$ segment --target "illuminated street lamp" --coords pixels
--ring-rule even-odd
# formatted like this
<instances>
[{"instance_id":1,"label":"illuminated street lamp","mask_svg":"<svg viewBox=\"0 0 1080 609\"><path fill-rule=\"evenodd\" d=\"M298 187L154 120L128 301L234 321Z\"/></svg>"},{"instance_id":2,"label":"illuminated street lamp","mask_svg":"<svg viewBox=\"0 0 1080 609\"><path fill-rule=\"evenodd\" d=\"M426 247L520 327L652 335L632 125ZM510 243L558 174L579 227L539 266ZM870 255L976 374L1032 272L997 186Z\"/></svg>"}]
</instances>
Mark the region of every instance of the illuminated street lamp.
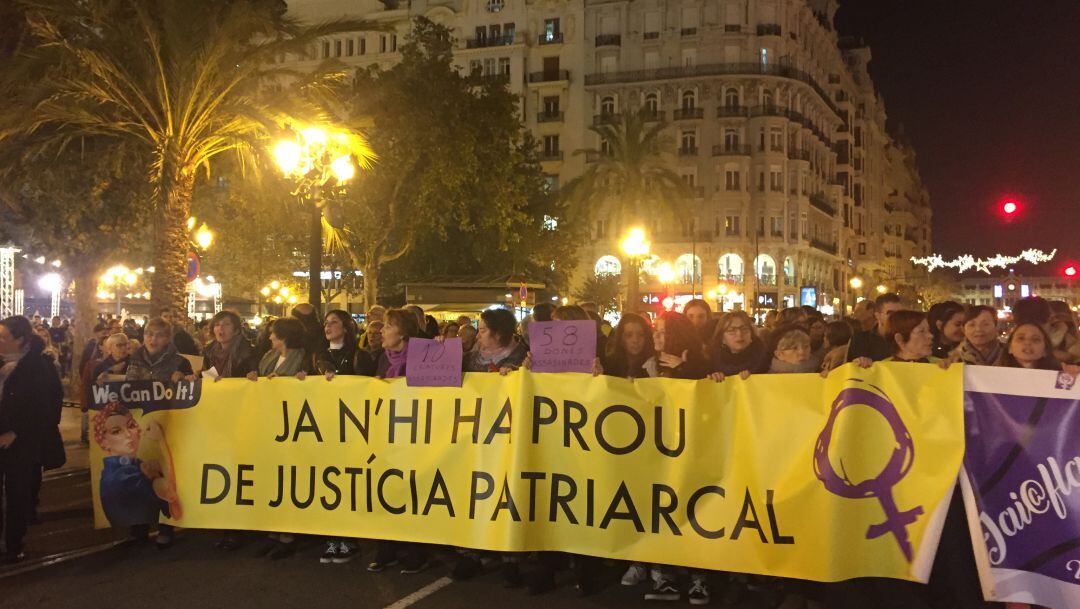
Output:
<instances>
[{"instance_id":1,"label":"illuminated street lamp","mask_svg":"<svg viewBox=\"0 0 1080 609\"><path fill-rule=\"evenodd\" d=\"M60 315L60 297L64 287L62 277L56 273L49 273L38 279L38 286L43 290L50 293L51 298L50 317L55 317Z\"/></svg>"},{"instance_id":2,"label":"illuminated street lamp","mask_svg":"<svg viewBox=\"0 0 1080 609\"><path fill-rule=\"evenodd\" d=\"M195 243L203 250L209 249L213 242L214 238L214 234L204 222L194 234Z\"/></svg>"},{"instance_id":3,"label":"illuminated street lamp","mask_svg":"<svg viewBox=\"0 0 1080 609\"><path fill-rule=\"evenodd\" d=\"M102 284L113 289L117 303L117 316L122 315L122 296L121 289L124 287L130 288L136 284L138 280L138 276L124 265L117 265L107 269L100 279Z\"/></svg>"},{"instance_id":4,"label":"illuminated street lamp","mask_svg":"<svg viewBox=\"0 0 1080 609\"><path fill-rule=\"evenodd\" d=\"M863 280L859 277L855 276L850 279L849 283L850 287L854 290L859 290L864 286Z\"/></svg>"},{"instance_id":5,"label":"illuminated street lamp","mask_svg":"<svg viewBox=\"0 0 1080 609\"><path fill-rule=\"evenodd\" d=\"M640 304L639 283L639 275L641 264L650 254L650 244L646 237L644 230L640 228L632 228L621 243L621 249L627 260L629 271L627 275L627 298L624 307L624 312L636 312Z\"/></svg>"},{"instance_id":6,"label":"illuminated street lamp","mask_svg":"<svg viewBox=\"0 0 1080 609\"><path fill-rule=\"evenodd\" d=\"M370 156L370 152L358 136L344 131L332 131L319 127L308 127L293 133L293 138L278 141L273 148L274 158L283 175L298 184L295 194L309 202L311 208L309 246L309 303L321 312L322 222L323 212L327 205L324 187L333 180L336 187L341 188L356 175L358 157ZM288 300L288 296L283 296L282 301Z\"/></svg>"},{"instance_id":7,"label":"illuminated street lamp","mask_svg":"<svg viewBox=\"0 0 1080 609\"><path fill-rule=\"evenodd\" d=\"M876 290L878 294L885 294L888 290L888 289L884 284L880 284L876 286Z\"/></svg>"}]
</instances>

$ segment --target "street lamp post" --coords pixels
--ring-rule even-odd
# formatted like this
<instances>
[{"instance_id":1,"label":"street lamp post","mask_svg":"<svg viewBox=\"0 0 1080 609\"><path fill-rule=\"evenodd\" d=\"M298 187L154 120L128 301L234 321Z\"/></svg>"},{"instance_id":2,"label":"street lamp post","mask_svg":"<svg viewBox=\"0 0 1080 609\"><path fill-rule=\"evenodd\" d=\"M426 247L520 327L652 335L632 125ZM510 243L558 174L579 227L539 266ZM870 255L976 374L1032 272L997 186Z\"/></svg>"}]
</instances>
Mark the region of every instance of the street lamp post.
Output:
<instances>
[{"instance_id":1,"label":"street lamp post","mask_svg":"<svg viewBox=\"0 0 1080 609\"><path fill-rule=\"evenodd\" d=\"M117 306L117 317L122 316L122 295L121 290L125 285L129 288L135 285L138 279L136 274L123 265L118 265L108 269L102 277L101 280L103 284L113 288L115 294Z\"/></svg>"},{"instance_id":2,"label":"street lamp post","mask_svg":"<svg viewBox=\"0 0 1080 609\"><path fill-rule=\"evenodd\" d=\"M626 258L629 269L627 276L627 298L623 310L626 312L635 313L640 305L639 279L640 266L643 260L649 256L650 244L646 238L643 228L632 228L620 245Z\"/></svg>"},{"instance_id":3,"label":"street lamp post","mask_svg":"<svg viewBox=\"0 0 1080 609\"><path fill-rule=\"evenodd\" d=\"M353 153L353 139L348 133L342 132L329 133L322 128L312 127L296 132L293 138L279 141L274 148L275 159L283 174L297 183L296 195L301 197L310 205L309 262L308 278L309 302L316 310L321 312L322 228L322 215L326 204L323 188L333 178L340 188L354 176L356 169Z\"/></svg>"}]
</instances>

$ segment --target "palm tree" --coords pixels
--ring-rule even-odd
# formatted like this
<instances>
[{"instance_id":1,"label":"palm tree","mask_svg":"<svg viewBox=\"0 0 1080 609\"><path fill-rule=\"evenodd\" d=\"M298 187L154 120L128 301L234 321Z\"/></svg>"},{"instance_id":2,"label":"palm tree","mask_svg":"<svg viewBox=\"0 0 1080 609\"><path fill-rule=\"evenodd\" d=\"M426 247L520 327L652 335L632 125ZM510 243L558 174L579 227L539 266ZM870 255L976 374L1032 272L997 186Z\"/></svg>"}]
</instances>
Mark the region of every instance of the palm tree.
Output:
<instances>
[{"instance_id":1,"label":"palm tree","mask_svg":"<svg viewBox=\"0 0 1080 609\"><path fill-rule=\"evenodd\" d=\"M634 225L659 216L677 217L685 211L687 203L693 193L678 173L672 170L667 152L671 143L663 134L667 124L659 121L651 122L652 113L646 108L624 114L621 119L593 126L589 130L600 136L604 149L578 150L574 154L586 154L591 163L583 174L566 185L565 193L573 213L587 216L586 221L598 214L607 213L611 217L618 217ZM638 284L637 261L629 261L632 272L627 277L628 307L636 306Z\"/></svg>"},{"instance_id":2,"label":"palm tree","mask_svg":"<svg viewBox=\"0 0 1080 609\"><path fill-rule=\"evenodd\" d=\"M318 93L343 76L341 69L326 64L311 76L306 89L295 87L282 91L282 83L303 78L277 62L286 56L303 57L324 35L382 28L366 22L342 20L309 26L285 15L279 3L262 0L102 0L83 2L64 0L21 0L31 38L6 69L8 82L0 90L15 91L0 110L0 143L27 145L28 154L58 151L80 138L95 137L148 153L149 165L132 170L144 172L153 188L155 215L152 309L183 308L188 235L185 227L198 170L209 172L212 158L226 152L238 153L244 166L253 166L269 135L285 124L323 119L311 97L289 92ZM354 152L360 158L370 154L362 140Z\"/></svg>"}]
</instances>

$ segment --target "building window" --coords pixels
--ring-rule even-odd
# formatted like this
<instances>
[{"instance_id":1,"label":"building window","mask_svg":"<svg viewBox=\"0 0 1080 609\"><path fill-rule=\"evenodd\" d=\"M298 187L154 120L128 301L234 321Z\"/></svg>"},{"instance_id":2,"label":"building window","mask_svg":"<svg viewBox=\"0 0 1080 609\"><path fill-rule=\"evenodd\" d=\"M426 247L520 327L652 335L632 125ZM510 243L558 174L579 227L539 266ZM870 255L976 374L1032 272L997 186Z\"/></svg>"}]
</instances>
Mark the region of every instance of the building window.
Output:
<instances>
[{"instance_id":1,"label":"building window","mask_svg":"<svg viewBox=\"0 0 1080 609\"><path fill-rule=\"evenodd\" d=\"M343 53L343 46L341 40L334 40L334 57L341 57Z\"/></svg>"},{"instance_id":2,"label":"building window","mask_svg":"<svg viewBox=\"0 0 1080 609\"><path fill-rule=\"evenodd\" d=\"M858 246L858 251L859 255L866 255L867 252L866 243L859 243Z\"/></svg>"},{"instance_id":3,"label":"building window","mask_svg":"<svg viewBox=\"0 0 1080 609\"><path fill-rule=\"evenodd\" d=\"M768 56L768 48L760 48L760 62L762 68L767 68L769 59Z\"/></svg>"},{"instance_id":4,"label":"building window","mask_svg":"<svg viewBox=\"0 0 1080 609\"><path fill-rule=\"evenodd\" d=\"M396 34L392 34L390 38L391 44L391 49L390 47L391 52L396 52L397 50L397 36Z\"/></svg>"},{"instance_id":5,"label":"building window","mask_svg":"<svg viewBox=\"0 0 1080 609\"><path fill-rule=\"evenodd\" d=\"M358 39L359 41L359 55L366 55L366 37L362 36Z\"/></svg>"},{"instance_id":6,"label":"building window","mask_svg":"<svg viewBox=\"0 0 1080 609\"><path fill-rule=\"evenodd\" d=\"M759 192L765 192L765 173L763 172L759 172L758 189Z\"/></svg>"},{"instance_id":7,"label":"building window","mask_svg":"<svg viewBox=\"0 0 1080 609\"><path fill-rule=\"evenodd\" d=\"M774 192L783 192L783 172L775 168L770 171L770 190Z\"/></svg>"},{"instance_id":8,"label":"building window","mask_svg":"<svg viewBox=\"0 0 1080 609\"><path fill-rule=\"evenodd\" d=\"M770 234L775 237L781 237L783 234L783 226L784 224L782 216L774 216L770 218Z\"/></svg>"},{"instance_id":9,"label":"building window","mask_svg":"<svg viewBox=\"0 0 1080 609\"><path fill-rule=\"evenodd\" d=\"M509 76L511 71L510 64L510 57L501 57L498 61L498 74L505 76Z\"/></svg>"},{"instance_id":10,"label":"building window","mask_svg":"<svg viewBox=\"0 0 1080 609\"><path fill-rule=\"evenodd\" d=\"M737 215L729 215L725 217L725 234L728 236L739 236L741 233L740 223L741 217Z\"/></svg>"},{"instance_id":11,"label":"building window","mask_svg":"<svg viewBox=\"0 0 1080 609\"><path fill-rule=\"evenodd\" d=\"M601 239L606 238L607 230L606 222L603 220L596 220L595 233L596 238Z\"/></svg>"},{"instance_id":12,"label":"building window","mask_svg":"<svg viewBox=\"0 0 1080 609\"><path fill-rule=\"evenodd\" d=\"M546 114L550 116L557 115L560 110L560 96L547 96L543 98L545 115Z\"/></svg>"},{"instance_id":13,"label":"building window","mask_svg":"<svg viewBox=\"0 0 1080 609\"><path fill-rule=\"evenodd\" d=\"M559 135L545 135L543 141L545 157L546 156L550 157L555 156L559 153Z\"/></svg>"},{"instance_id":14,"label":"building window","mask_svg":"<svg viewBox=\"0 0 1080 609\"><path fill-rule=\"evenodd\" d=\"M740 142L739 132L735 129L726 129L724 133L724 147L726 151L734 151L738 149Z\"/></svg>"},{"instance_id":15,"label":"building window","mask_svg":"<svg viewBox=\"0 0 1080 609\"><path fill-rule=\"evenodd\" d=\"M330 53L331 49L329 41L322 41L322 50L321 57L325 59L326 58L330 57Z\"/></svg>"},{"instance_id":16,"label":"building window","mask_svg":"<svg viewBox=\"0 0 1080 609\"><path fill-rule=\"evenodd\" d=\"M696 180L695 174L690 173L686 174L682 174L681 178L685 185L690 189L694 189Z\"/></svg>"},{"instance_id":17,"label":"building window","mask_svg":"<svg viewBox=\"0 0 1080 609\"><path fill-rule=\"evenodd\" d=\"M725 171L725 187L727 191L741 191L741 186L740 181L741 171L729 169Z\"/></svg>"},{"instance_id":18,"label":"building window","mask_svg":"<svg viewBox=\"0 0 1080 609\"><path fill-rule=\"evenodd\" d=\"M692 131L682 131L680 142L681 142L680 153L685 154L693 154L697 152L696 137L696 132Z\"/></svg>"},{"instance_id":19,"label":"building window","mask_svg":"<svg viewBox=\"0 0 1080 609\"><path fill-rule=\"evenodd\" d=\"M380 53L385 53L387 48L387 39L386 35L381 35L380 38Z\"/></svg>"},{"instance_id":20,"label":"building window","mask_svg":"<svg viewBox=\"0 0 1080 609\"><path fill-rule=\"evenodd\" d=\"M696 94L693 90L683 91L681 98L681 108L684 110L692 110L696 108Z\"/></svg>"},{"instance_id":21,"label":"building window","mask_svg":"<svg viewBox=\"0 0 1080 609\"><path fill-rule=\"evenodd\" d=\"M355 41L352 39L348 39L346 42L346 56L354 56L355 52Z\"/></svg>"},{"instance_id":22,"label":"building window","mask_svg":"<svg viewBox=\"0 0 1080 609\"><path fill-rule=\"evenodd\" d=\"M614 97L608 96L601 99L600 110L600 114L603 116L613 116L615 113L615 101Z\"/></svg>"},{"instance_id":23,"label":"building window","mask_svg":"<svg viewBox=\"0 0 1080 609\"><path fill-rule=\"evenodd\" d=\"M737 89L733 88L729 88L725 91L724 98L724 103L726 107L731 108L736 108L740 105L739 102L739 93Z\"/></svg>"},{"instance_id":24,"label":"building window","mask_svg":"<svg viewBox=\"0 0 1080 609\"><path fill-rule=\"evenodd\" d=\"M544 37L547 42L554 42L560 37L560 20L556 17L551 19L546 19L544 23Z\"/></svg>"},{"instance_id":25,"label":"building window","mask_svg":"<svg viewBox=\"0 0 1080 609\"><path fill-rule=\"evenodd\" d=\"M655 93L650 93L645 96L644 106L649 114L656 115L659 111L659 106L658 95Z\"/></svg>"},{"instance_id":26,"label":"building window","mask_svg":"<svg viewBox=\"0 0 1080 609\"><path fill-rule=\"evenodd\" d=\"M783 129L774 127L770 131L769 138L770 136L770 147L772 151L784 151L783 142Z\"/></svg>"}]
</instances>

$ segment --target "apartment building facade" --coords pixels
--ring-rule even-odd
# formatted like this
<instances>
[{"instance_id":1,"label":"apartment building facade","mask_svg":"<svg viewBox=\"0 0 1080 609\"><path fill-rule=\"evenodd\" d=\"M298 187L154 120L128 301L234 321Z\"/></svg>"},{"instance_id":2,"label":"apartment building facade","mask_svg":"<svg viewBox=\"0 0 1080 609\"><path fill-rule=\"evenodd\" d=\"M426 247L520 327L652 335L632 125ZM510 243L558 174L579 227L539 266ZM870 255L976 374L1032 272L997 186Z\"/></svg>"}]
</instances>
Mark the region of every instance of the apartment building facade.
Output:
<instances>
[{"instance_id":1,"label":"apartment building facade","mask_svg":"<svg viewBox=\"0 0 1080 609\"><path fill-rule=\"evenodd\" d=\"M884 106L867 72L869 49L839 37L832 26L837 1L833 0L416 0L291 0L289 11L310 22L345 16L390 24L395 31L326 39L297 64L335 58L352 65L392 64L412 18L420 15L452 28L459 44L455 56L461 68L503 82L520 98L523 119L542 146L542 163L552 189L582 174L596 157L573 152L603 147L590 127L642 109L665 124L671 164L694 193L674 218L655 216L645 227L653 247L646 270L668 261L676 270L673 282L646 272L643 297L658 308L666 296L678 303L695 296L713 299L717 308L769 308L807 303L841 310L855 301L847 286L854 275L893 285L918 281L907 258L929 252L929 204L910 150L886 133ZM582 245L580 268L572 275L578 283L589 273L620 272L624 263L618 244L632 226L600 208L592 215L591 238Z\"/></svg>"}]
</instances>

